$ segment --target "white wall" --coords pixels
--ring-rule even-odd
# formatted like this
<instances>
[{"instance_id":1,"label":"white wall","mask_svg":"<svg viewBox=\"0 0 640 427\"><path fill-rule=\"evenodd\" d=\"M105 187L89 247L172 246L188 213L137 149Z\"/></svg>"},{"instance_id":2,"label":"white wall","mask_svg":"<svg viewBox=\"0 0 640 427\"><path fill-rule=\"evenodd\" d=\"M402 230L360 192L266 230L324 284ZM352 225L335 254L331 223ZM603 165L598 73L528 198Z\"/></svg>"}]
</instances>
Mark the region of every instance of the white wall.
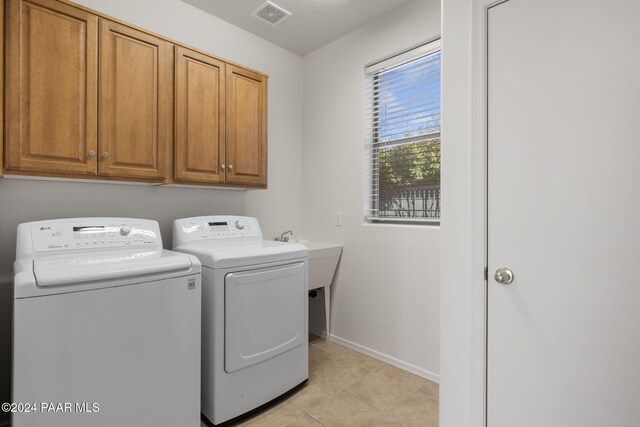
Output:
<instances>
[{"instance_id":1,"label":"white wall","mask_svg":"<svg viewBox=\"0 0 640 427\"><path fill-rule=\"evenodd\" d=\"M474 353L482 336L474 335L477 314L471 303L478 282L471 280L483 272L471 270L473 258L472 238L474 234L472 212L474 178L472 171L472 95L472 21L474 0L443 0L443 97L442 152L443 172L442 176L443 210L442 233L441 357L440 422L441 427L474 426L483 426L482 397L483 383L475 373L483 354Z\"/></svg>"},{"instance_id":2,"label":"white wall","mask_svg":"<svg viewBox=\"0 0 640 427\"><path fill-rule=\"evenodd\" d=\"M304 91L302 200L303 236L310 240L342 243L344 247L340 268L332 289L332 319L331 333L336 337L396 359L403 367L435 380L439 372L440 227L364 224L364 199L363 73L365 65L438 38L440 34L440 2L436 0L414 0L390 14L357 30L318 50L304 58ZM343 212L344 224L341 228L334 225L336 211ZM322 297L310 305L310 312L321 312ZM310 320L318 327L323 323L321 318Z\"/></svg>"},{"instance_id":3,"label":"white wall","mask_svg":"<svg viewBox=\"0 0 640 427\"><path fill-rule=\"evenodd\" d=\"M185 3L179 0L79 0L78 3L225 58L269 74L269 189L242 191L157 187L149 186L33 181L0 179L0 292L0 402L10 401L10 351L12 289L11 285L15 243L15 229L20 222L52 218L76 216L127 216L152 218L161 222L163 237L166 247L171 245L171 221L179 217L209 214L243 214L255 216L260 219L264 234L269 237L292 227L298 233L301 228L301 165L302 87L302 58Z\"/></svg>"}]
</instances>

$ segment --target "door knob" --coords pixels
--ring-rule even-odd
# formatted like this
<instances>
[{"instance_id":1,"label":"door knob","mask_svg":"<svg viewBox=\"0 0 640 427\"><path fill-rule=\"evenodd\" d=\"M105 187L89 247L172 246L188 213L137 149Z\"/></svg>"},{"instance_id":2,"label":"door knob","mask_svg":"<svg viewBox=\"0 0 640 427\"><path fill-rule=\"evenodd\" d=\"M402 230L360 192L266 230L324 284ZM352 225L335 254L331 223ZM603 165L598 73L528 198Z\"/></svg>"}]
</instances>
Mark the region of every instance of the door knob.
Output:
<instances>
[{"instance_id":1,"label":"door knob","mask_svg":"<svg viewBox=\"0 0 640 427\"><path fill-rule=\"evenodd\" d=\"M494 276L495 281L501 284L507 285L512 283L514 279L514 275L512 271L510 269L506 268L498 268Z\"/></svg>"}]
</instances>

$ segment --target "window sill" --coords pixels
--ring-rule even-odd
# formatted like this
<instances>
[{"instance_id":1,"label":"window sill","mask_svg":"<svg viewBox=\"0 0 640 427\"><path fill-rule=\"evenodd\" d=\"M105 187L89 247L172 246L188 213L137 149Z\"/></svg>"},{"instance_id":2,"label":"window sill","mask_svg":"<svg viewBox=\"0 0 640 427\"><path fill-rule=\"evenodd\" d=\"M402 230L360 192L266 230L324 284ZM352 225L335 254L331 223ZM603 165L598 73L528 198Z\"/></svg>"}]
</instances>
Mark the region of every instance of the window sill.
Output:
<instances>
[{"instance_id":1,"label":"window sill","mask_svg":"<svg viewBox=\"0 0 640 427\"><path fill-rule=\"evenodd\" d=\"M440 222L424 222L420 223L416 222L409 222L403 223L399 222L381 221L377 222L368 220L365 220L361 225L365 227L382 228L400 228L404 229L427 230L440 230Z\"/></svg>"}]
</instances>

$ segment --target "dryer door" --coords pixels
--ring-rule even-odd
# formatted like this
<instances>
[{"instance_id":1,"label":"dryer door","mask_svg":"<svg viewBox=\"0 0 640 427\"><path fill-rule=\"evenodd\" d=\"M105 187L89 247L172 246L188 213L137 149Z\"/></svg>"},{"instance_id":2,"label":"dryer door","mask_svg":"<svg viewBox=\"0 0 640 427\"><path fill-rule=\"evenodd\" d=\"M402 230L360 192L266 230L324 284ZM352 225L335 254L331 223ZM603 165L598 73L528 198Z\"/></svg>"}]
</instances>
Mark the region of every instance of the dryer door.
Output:
<instances>
[{"instance_id":1,"label":"dryer door","mask_svg":"<svg viewBox=\"0 0 640 427\"><path fill-rule=\"evenodd\" d=\"M229 373L245 368L281 354L305 342L306 330L306 309L307 301L306 266L304 262L226 274L225 280L225 371Z\"/></svg>"}]
</instances>

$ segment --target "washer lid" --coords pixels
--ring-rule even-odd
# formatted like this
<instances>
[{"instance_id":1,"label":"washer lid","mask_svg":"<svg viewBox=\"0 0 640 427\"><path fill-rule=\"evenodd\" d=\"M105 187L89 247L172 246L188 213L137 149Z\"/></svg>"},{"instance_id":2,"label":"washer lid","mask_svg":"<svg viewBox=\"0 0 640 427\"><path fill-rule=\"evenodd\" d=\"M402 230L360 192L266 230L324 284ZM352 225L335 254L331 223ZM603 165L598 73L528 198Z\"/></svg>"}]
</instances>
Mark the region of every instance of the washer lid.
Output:
<instances>
[{"instance_id":1,"label":"washer lid","mask_svg":"<svg viewBox=\"0 0 640 427\"><path fill-rule=\"evenodd\" d=\"M214 268L222 268L255 265L283 261L299 258L308 257L308 250L303 244L263 240L247 240L239 244L241 240L221 242L211 241L203 241L195 242L173 249L182 252L192 254L198 257L203 266Z\"/></svg>"},{"instance_id":2,"label":"washer lid","mask_svg":"<svg viewBox=\"0 0 640 427\"><path fill-rule=\"evenodd\" d=\"M167 273L179 270L187 270L192 266L191 259L181 254L169 251L157 250L139 250L123 251L119 250L70 255L50 256L33 259L33 271L37 286L42 287L79 284L96 281L113 280L160 273Z\"/></svg>"}]
</instances>

